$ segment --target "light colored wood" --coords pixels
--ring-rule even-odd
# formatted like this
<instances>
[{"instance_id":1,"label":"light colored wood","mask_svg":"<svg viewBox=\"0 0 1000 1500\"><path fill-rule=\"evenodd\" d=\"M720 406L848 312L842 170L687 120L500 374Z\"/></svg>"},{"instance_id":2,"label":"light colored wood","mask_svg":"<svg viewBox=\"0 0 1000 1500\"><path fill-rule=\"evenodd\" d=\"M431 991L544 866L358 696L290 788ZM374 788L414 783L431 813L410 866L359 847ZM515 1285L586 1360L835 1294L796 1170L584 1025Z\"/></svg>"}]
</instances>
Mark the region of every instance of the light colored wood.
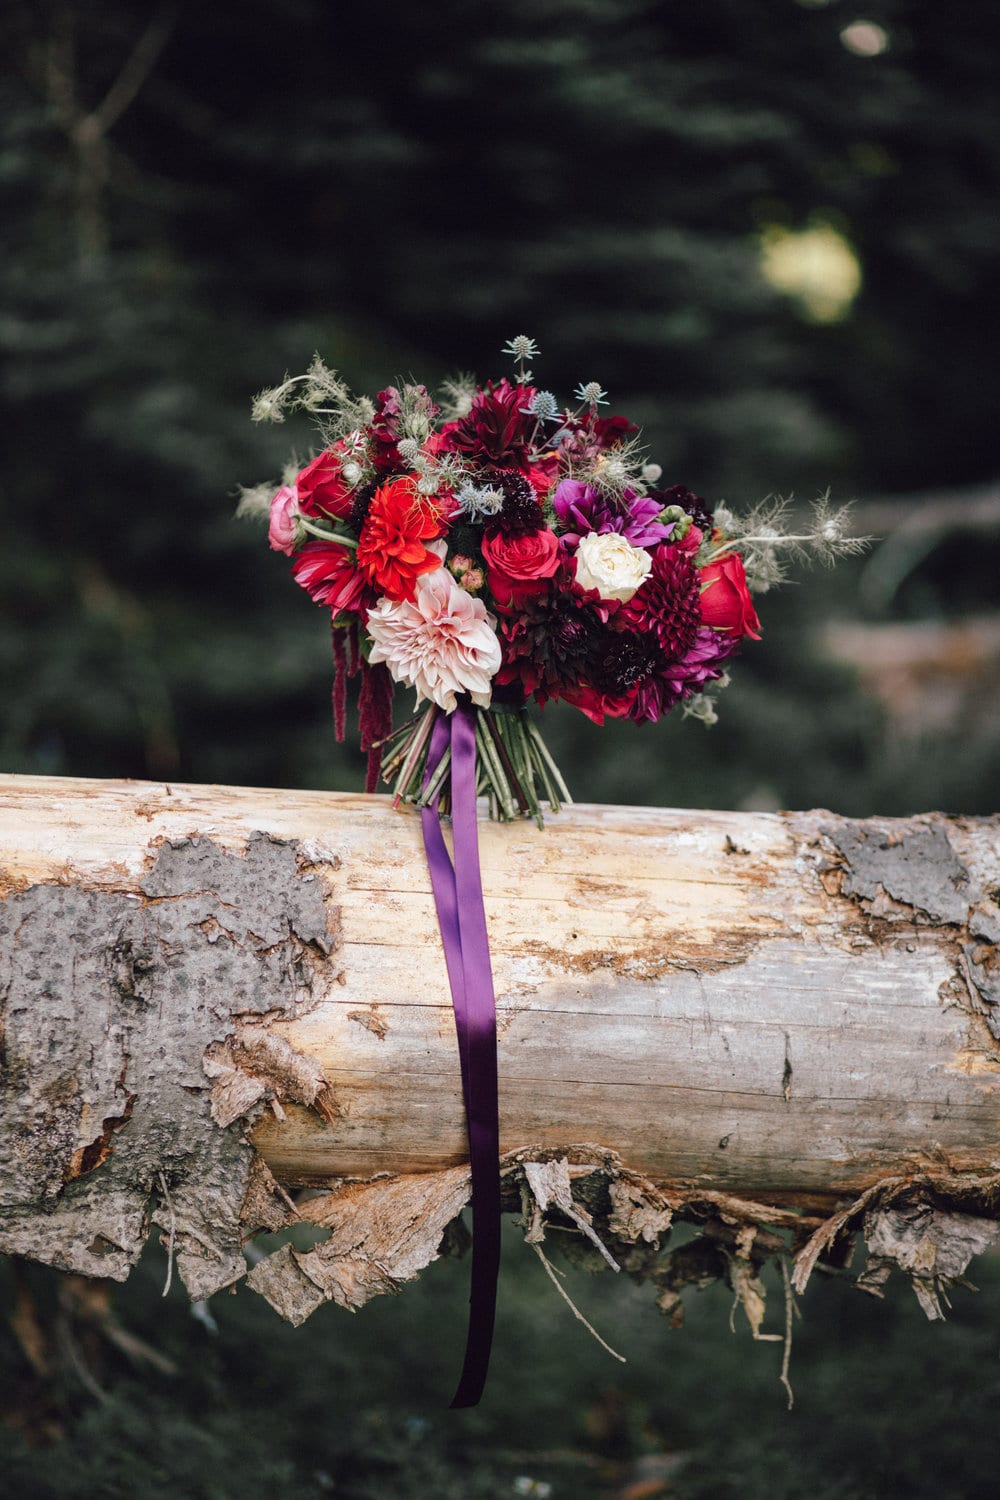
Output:
<instances>
[{"instance_id":1,"label":"light colored wood","mask_svg":"<svg viewBox=\"0 0 1000 1500\"><path fill-rule=\"evenodd\" d=\"M599 1145L645 1176L789 1202L858 1191L888 1174L929 1166L983 1171L1000 1166L1000 1053L989 1025L991 1005L970 978L965 948L984 960L968 912L990 931L1000 879L1000 829L996 820L875 820L857 825L823 812L773 815L575 805L538 829L481 824L481 858L497 995L503 1148ZM464 1161L466 1149L454 1025L417 817L381 798L243 788L0 777L0 867L7 892L46 882L121 893L145 904L138 885L162 843L199 837L239 854L254 830L298 843L300 869L322 882L330 914L339 910L341 942L312 969L312 1000L304 1014L272 1021L276 1032L322 1066L339 1114L330 1123L295 1105L258 1125L254 1141L278 1179L317 1183L333 1175L441 1169ZM937 827L966 879L947 912L924 911L877 885L870 896L844 893L847 833L901 843Z\"/></svg>"}]
</instances>

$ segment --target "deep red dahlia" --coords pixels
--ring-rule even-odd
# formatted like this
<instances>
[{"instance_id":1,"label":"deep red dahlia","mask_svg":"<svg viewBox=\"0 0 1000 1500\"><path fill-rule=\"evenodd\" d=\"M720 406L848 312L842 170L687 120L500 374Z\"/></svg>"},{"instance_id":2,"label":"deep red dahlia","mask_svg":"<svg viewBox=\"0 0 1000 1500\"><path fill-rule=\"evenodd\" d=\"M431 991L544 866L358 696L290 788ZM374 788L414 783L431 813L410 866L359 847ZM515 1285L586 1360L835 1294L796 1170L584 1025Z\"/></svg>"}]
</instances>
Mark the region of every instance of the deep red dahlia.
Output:
<instances>
[{"instance_id":1,"label":"deep red dahlia","mask_svg":"<svg viewBox=\"0 0 1000 1500\"><path fill-rule=\"evenodd\" d=\"M564 696L567 690L588 678L606 633L603 621L589 603L564 588L532 598L529 607L522 612L499 619L499 628L503 662L495 680L500 685L519 682L526 695L534 694L539 702Z\"/></svg>"},{"instance_id":2,"label":"deep red dahlia","mask_svg":"<svg viewBox=\"0 0 1000 1500\"><path fill-rule=\"evenodd\" d=\"M471 459L492 464L526 466L530 442L536 426L536 419L526 412L536 393L532 386L512 385L505 376L498 384L488 383L487 387L478 391L468 414L456 424L450 436L450 447Z\"/></svg>"},{"instance_id":3,"label":"deep red dahlia","mask_svg":"<svg viewBox=\"0 0 1000 1500\"><path fill-rule=\"evenodd\" d=\"M655 636L665 661L674 660L684 655L693 642L701 621L700 595L698 574L688 557L675 546L668 543L657 547L652 556L652 570L631 600L622 607L618 620L626 629Z\"/></svg>"}]
</instances>

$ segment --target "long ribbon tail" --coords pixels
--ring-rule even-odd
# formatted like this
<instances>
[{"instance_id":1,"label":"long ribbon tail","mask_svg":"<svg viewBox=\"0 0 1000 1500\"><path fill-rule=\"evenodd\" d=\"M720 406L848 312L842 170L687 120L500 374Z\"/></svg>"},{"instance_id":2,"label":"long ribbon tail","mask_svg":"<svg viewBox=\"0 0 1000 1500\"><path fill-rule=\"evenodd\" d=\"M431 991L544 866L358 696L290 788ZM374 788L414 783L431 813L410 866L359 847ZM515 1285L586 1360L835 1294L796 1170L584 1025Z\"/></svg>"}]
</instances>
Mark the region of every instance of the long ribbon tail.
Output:
<instances>
[{"instance_id":1,"label":"long ribbon tail","mask_svg":"<svg viewBox=\"0 0 1000 1500\"><path fill-rule=\"evenodd\" d=\"M432 733L426 772L428 780L451 742L451 806L455 863L448 855L436 803L422 810L423 834L455 1012L470 1149L473 1229L470 1311L464 1363L452 1408L477 1405L485 1385L492 1345L500 1254L500 1204L498 1095L495 1002L478 851L475 718L472 710L460 705L450 717L439 716Z\"/></svg>"}]
</instances>

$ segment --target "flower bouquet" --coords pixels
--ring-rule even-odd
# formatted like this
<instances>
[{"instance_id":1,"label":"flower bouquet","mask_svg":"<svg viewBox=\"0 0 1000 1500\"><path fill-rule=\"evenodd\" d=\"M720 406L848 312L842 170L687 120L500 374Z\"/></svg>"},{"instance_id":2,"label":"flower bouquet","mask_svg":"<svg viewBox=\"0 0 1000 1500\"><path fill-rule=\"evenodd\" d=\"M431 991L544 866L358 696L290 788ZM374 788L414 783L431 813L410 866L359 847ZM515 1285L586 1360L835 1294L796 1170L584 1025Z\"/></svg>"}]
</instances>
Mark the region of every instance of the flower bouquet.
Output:
<instances>
[{"instance_id":1,"label":"flower bouquet","mask_svg":"<svg viewBox=\"0 0 1000 1500\"><path fill-rule=\"evenodd\" d=\"M308 372L256 397L254 418L281 421L288 410L306 410L318 424L323 450L277 489L244 491L242 513L268 509L270 547L293 557L292 576L332 617L335 734L345 737L346 679L358 674L361 747L368 752L367 791L383 776L397 800L449 809L450 746L426 774L434 723L460 706L474 718L476 788L496 819L541 818L543 803L556 812L570 793L526 708L561 698L599 724L609 717L652 723L676 706L710 724L729 661L745 638L759 638L759 622L752 598L781 579L780 548L814 549L829 558L859 545L822 502L807 534L788 535L783 503L767 503L741 520L677 484L663 485L661 471L639 448L639 429L623 415L601 415L608 397L596 381L579 385L571 406L536 385L527 363L539 354L532 339L519 335L504 348L517 365L513 375L480 386L464 376L447 383L436 401L422 385L389 386L372 399L357 396L317 356ZM396 683L416 689L416 712L393 730L392 703Z\"/></svg>"}]
</instances>

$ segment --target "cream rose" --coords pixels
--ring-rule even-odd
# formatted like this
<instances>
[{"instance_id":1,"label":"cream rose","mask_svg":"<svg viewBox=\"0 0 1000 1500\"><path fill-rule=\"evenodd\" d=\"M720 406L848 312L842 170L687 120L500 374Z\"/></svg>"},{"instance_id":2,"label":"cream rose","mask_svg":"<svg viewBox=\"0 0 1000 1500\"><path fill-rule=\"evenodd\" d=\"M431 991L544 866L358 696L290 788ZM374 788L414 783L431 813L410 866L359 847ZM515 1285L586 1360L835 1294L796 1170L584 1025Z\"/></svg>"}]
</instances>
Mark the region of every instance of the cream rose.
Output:
<instances>
[{"instance_id":1,"label":"cream rose","mask_svg":"<svg viewBox=\"0 0 1000 1500\"><path fill-rule=\"evenodd\" d=\"M587 534L580 541L576 555L576 582L585 590L596 590L604 600L629 601L650 573L652 562L650 554L645 550L634 546L617 532Z\"/></svg>"}]
</instances>

